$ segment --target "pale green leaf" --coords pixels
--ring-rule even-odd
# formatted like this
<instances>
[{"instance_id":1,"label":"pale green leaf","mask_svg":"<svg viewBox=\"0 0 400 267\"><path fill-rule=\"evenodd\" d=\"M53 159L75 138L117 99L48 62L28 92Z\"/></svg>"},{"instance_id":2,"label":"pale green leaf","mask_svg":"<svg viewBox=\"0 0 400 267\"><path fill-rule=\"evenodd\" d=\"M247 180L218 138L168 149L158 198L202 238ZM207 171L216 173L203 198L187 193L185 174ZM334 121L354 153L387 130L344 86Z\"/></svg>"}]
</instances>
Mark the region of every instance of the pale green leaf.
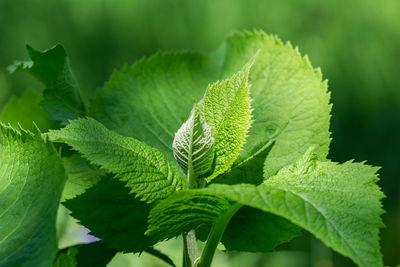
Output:
<instances>
[{"instance_id":1,"label":"pale green leaf","mask_svg":"<svg viewBox=\"0 0 400 267\"><path fill-rule=\"evenodd\" d=\"M189 176L189 170L191 176L197 177L205 174L211 170L214 157L214 139L209 125L201 119L197 106L195 105L189 118L181 127L176 134L172 145L175 158L187 176Z\"/></svg>"},{"instance_id":2,"label":"pale green leaf","mask_svg":"<svg viewBox=\"0 0 400 267\"><path fill-rule=\"evenodd\" d=\"M43 140L39 132L31 133L22 130L18 131L0 124L0 266L51 266L56 255L57 249L55 223L56 225L56 214L60 198L66 177L65 171L62 165L60 156L54 149L50 142Z\"/></svg>"},{"instance_id":3,"label":"pale green leaf","mask_svg":"<svg viewBox=\"0 0 400 267\"><path fill-rule=\"evenodd\" d=\"M153 202L165 198L180 187L183 178L178 172L157 149L148 146L133 138L123 136L109 130L100 123L90 118L71 121L69 125L60 130L53 130L49 132L49 136L52 141L66 143L79 152L92 163L99 165L104 169L114 174L117 179L126 182L128 188L144 201Z\"/></svg>"},{"instance_id":4,"label":"pale green leaf","mask_svg":"<svg viewBox=\"0 0 400 267\"><path fill-rule=\"evenodd\" d=\"M244 184L231 186L225 185L212 185L204 191L208 193L214 193L232 200L285 218L314 234L318 238L338 252L349 257L360 266L382 266L382 256L379 250L379 227L383 227L380 217L382 211L380 199L384 196L376 184L378 179L376 175L377 168L358 163L347 162L341 165L331 162L319 162L315 160L316 155L309 150L302 159L294 164L284 168L276 175L268 179L258 186Z\"/></svg>"},{"instance_id":5,"label":"pale green leaf","mask_svg":"<svg viewBox=\"0 0 400 267\"><path fill-rule=\"evenodd\" d=\"M227 171L236 159L240 152L245 142L251 123L251 114L248 79L250 69L254 61L253 57L251 62L245 65L243 69L228 79L210 85L207 89L203 98L199 104L199 110L206 123L210 125L215 142L215 151L216 155L214 171L211 176L207 177L207 181L210 181L219 175Z\"/></svg>"}]
</instances>

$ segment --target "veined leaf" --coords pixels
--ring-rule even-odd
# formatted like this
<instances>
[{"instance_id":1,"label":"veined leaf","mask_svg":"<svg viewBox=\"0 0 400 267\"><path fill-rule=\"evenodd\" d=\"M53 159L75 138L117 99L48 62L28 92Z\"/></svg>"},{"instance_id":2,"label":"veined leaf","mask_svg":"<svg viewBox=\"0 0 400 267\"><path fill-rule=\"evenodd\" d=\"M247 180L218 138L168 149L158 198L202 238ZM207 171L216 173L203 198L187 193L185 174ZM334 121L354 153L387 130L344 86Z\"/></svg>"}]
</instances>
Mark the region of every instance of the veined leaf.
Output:
<instances>
[{"instance_id":1,"label":"veined leaf","mask_svg":"<svg viewBox=\"0 0 400 267\"><path fill-rule=\"evenodd\" d=\"M187 232L191 230L206 224L211 224L216 221L219 217L230 209L233 203L220 196L213 194L209 194L192 189L188 190L182 190L173 194L168 198L159 202L150 212L149 221L150 226L146 234L150 236L154 236L161 240L169 239L175 237L183 232Z\"/></svg>"},{"instance_id":2,"label":"veined leaf","mask_svg":"<svg viewBox=\"0 0 400 267\"><path fill-rule=\"evenodd\" d=\"M244 68L232 77L221 82L216 82L208 87L204 96L199 105L199 110L207 124L210 125L215 142L215 150L216 154L215 167L212 175L207 178L207 181L210 181L230 168L240 152L245 142L251 123L251 113L249 93L248 76L255 58L252 58L251 62L247 63Z\"/></svg>"},{"instance_id":3,"label":"veined leaf","mask_svg":"<svg viewBox=\"0 0 400 267\"><path fill-rule=\"evenodd\" d=\"M180 187L183 179L179 173L158 150L150 147L139 141L129 137L125 137L109 130L101 124L93 119L88 118L71 121L69 125L62 129L50 131L48 135L52 141L59 142L64 142L71 146L91 162L100 166L106 170L115 174L116 179L126 182L128 188L144 201L153 202L165 198Z\"/></svg>"},{"instance_id":4,"label":"veined leaf","mask_svg":"<svg viewBox=\"0 0 400 267\"><path fill-rule=\"evenodd\" d=\"M139 61L130 67L126 67L121 71L114 72L110 80L103 89L98 92L91 108L91 115L110 129L128 136L134 137L160 150L168 159L173 160L171 145L174 137L173 133L182 125L193 106L193 99L201 99L208 84L230 77L241 69L258 50L258 55L250 71L249 79L251 84L250 95L253 110L252 115L253 123L237 163L241 163L261 153L271 141L276 141L268 155L264 170L268 177L274 175L282 167L292 163L302 156L311 145L318 144L317 154L321 160L326 157L330 141L329 126L330 108L326 82L322 82L322 76L319 70L312 67L308 59L304 57L288 43L284 44L277 38L259 31L236 33L232 35L214 52L206 55L195 53L159 53L151 57ZM263 164L265 159L259 158L259 164Z\"/></svg>"},{"instance_id":5,"label":"veined leaf","mask_svg":"<svg viewBox=\"0 0 400 267\"><path fill-rule=\"evenodd\" d=\"M209 227L232 208L234 203L226 199L215 194L204 193L203 191L195 190L182 190L172 195L167 199L161 201L151 210L149 218L150 227L146 233L151 237L156 237L160 240L169 239L194 229L201 230L200 236L204 241L207 236ZM221 241L228 250L233 250L259 252L266 252L271 251L278 245L288 241L300 234L300 229L283 218L247 207L242 207L233 217L226 229ZM247 228L249 224L253 228Z\"/></svg>"},{"instance_id":6,"label":"veined leaf","mask_svg":"<svg viewBox=\"0 0 400 267\"><path fill-rule=\"evenodd\" d=\"M0 266L52 266L57 251L56 236L56 214L60 198L66 177L65 171L62 165L60 157L50 142L43 140L39 132L30 133L23 130L17 131L0 123Z\"/></svg>"},{"instance_id":7,"label":"veined leaf","mask_svg":"<svg viewBox=\"0 0 400 267\"><path fill-rule=\"evenodd\" d=\"M46 87L43 93L44 98L41 104L44 109L49 112L51 120L61 121L62 123L67 124L68 120L77 118L82 115L86 114L86 109L76 81L72 73L69 63L69 59L63 46L57 45L50 49L42 52L34 49L31 46L27 45L28 54L32 61L26 62L17 62L13 65L8 67L9 72L13 72L19 69L26 71L35 77L45 85Z\"/></svg>"},{"instance_id":8,"label":"veined leaf","mask_svg":"<svg viewBox=\"0 0 400 267\"><path fill-rule=\"evenodd\" d=\"M309 231L326 244L342 254L349 257L360 266L382 266L382 256L379 250L379 229L382 225L380 216L383 212L380 201L383 195L375 183L378 179L376 175L377 168L358 163L347 162L341 165L331 162L317 162L314 152L308 151L303 158L294 164L284 168L276 175L268 179L258 186L244 184L231 186L225 185L212 185L204 190L208 193L214 193L232 200L285 218Z\"/></svg>"},{"instance_id":9,"label":"veined leaf","mask_svg":"<svg viewBox=\"0 0 400 267\"><path fill-rule=\"evenodd\" d=\"M214 139L211 131L211 127L201 119L201 118L196 105L195 105L189 118L181 127L176 134L172 145L175 158L183 170L187 175L187 177L197 177L207 173L211 170L214 157Z\"/></svg>"}]
</instances>

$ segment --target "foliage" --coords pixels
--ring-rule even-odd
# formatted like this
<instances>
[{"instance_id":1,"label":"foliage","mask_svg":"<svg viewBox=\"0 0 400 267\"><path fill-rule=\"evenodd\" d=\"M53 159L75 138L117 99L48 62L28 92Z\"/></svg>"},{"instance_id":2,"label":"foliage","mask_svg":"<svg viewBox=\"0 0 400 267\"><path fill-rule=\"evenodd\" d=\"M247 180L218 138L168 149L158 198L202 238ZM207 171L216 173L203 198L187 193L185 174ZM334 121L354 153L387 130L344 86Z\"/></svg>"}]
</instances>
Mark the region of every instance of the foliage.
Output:
<instances>
[{"instance_id":1,"label":"foliage","mask_svg":"<svg viewBox=\"0 0 400 267\"><path fill-rule=\"evenodd\" d=\"M101 238L100 249L115 251L152 253L170 263L168 258L154 250L153 245L160 241L196 230L198 238L207 241L201 257L187 266L210 266L217 244L222 241L227 249L258 252L266 252L300 234L300 228L307 230L336 251L350 258L360 266L383 266L378 237L382 211L380 200L383 196L377 184L376 168L360 163L347 162L340 164L326 160L330 142L329 123L331 107L326 83L318 70L289 43L284 44L277 38L258 31L232 34L214 53L159 53L113 73L109 82L99 91L87 111L72 75L64 49L59 45L42 53L27 46L33 63L18 63L13 68L27 70L46 85L41 105L50 115L47 119L68 125L60 130L58 123L42 136L35 134L49 149L53 149L47 138L61 148L63 159L57 154L58 163L52 162L48 150L38 149L32 158L26 157L24 165L19 165L17 160L8 160L13 164L12 171L24 170L26 165L33 164L40 170L47 167L36 164L35 160L51 165L46 172L59 166L62 171L57 174L63 186L63 178L68 172L68 180L63 203L82 224L90 229L94 236ZM61 251L55 263L59 264L61 257L75 266L80 262L81 250L94 253L88 245ZM9 158L21 159L30 146L23 144L14 150L2 149L2 153L10 153ZM53 200L40 193L41 204L57 206L61 191ZM47 265L55 259L55 250L46 249L43 266ZM7 144L8 136L19 136L12 130L7 130L0 142ZM9 176L18 180L19 173L1 176L0 185L6 184ZM37 189L26 186L21 189L21 198ZM1 118L12 118L12 102ZM55 178L49 173L45 173L40 179ZM55 230L55 221L48 220L48 226ZM27 120L37 120L33 115L28 115ZM16 261L14 265L23 265L23 261ZM51 232L46 232L49 238L54 238ZM9 163L5 161L5 171ZM240 235L230 234L240 231Z\"/></svg>"}]
</instances>

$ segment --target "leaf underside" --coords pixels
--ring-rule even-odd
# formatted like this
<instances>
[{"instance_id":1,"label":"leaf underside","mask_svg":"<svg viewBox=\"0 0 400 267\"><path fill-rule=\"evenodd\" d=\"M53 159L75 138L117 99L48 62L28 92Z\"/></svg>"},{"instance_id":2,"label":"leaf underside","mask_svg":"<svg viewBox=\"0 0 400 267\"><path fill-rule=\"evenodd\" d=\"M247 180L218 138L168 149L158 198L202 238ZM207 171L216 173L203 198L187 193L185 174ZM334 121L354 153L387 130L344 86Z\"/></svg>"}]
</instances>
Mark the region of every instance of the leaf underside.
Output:
<instances>
[{"instance_id":1,"label":"leaf underside","mask_svg":"<svg viewBox=\"0 0 400 267\"><path fill-rule=\"evenodd\" d=\"M211 131L211 127L202 120L196 106L195 105L189 118L176 133L172 145L175 159L178 163L186 175L189 175L187 171L191 170L193 175L197 177L205 174L211 170L214 157L214 139Z\"/></svg>"}]
</instances>

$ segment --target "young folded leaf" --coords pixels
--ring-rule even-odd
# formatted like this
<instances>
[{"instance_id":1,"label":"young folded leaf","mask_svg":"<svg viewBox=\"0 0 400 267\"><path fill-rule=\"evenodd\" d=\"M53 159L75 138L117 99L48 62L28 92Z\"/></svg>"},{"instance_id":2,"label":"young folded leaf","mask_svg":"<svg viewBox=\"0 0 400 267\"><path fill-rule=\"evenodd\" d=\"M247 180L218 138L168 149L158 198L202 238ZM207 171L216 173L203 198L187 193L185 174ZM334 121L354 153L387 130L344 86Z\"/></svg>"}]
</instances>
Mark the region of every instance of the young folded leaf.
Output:
<instances>
[{"instance_id":1,"label":"young folded leaf","mask_svg":"<svg viewBox=\"0 0 400 267\"><path fill-rule=\"evenodd\" d=\"M246 139L251 123L251 111L248 80L249 73L255 58L254 56L241 70L230 78L223 81L212 84L208 87L204 96L198 105L201 116L210 127L215 141L215 151L216 155L214 171L211 176L207 177L208 182L228 170L236 159L245 143Z\"/></svg>"},{"instance_id":2,"label":"young folded leaf","mask_svg":"<svg viewBox=\"0 0 400 267\"><path fill-rule=\"evenodd\" d=\"M205 122L201 118L196 105L194 105L192 112L189 118L181 127L176 134L172 145L174 156L177 161L187 176L189 188L197 188L197 183L196 178L209 172L211 169L214 157L214 139L212 135L210 126Z\"/></svg>"}]
</instances>

